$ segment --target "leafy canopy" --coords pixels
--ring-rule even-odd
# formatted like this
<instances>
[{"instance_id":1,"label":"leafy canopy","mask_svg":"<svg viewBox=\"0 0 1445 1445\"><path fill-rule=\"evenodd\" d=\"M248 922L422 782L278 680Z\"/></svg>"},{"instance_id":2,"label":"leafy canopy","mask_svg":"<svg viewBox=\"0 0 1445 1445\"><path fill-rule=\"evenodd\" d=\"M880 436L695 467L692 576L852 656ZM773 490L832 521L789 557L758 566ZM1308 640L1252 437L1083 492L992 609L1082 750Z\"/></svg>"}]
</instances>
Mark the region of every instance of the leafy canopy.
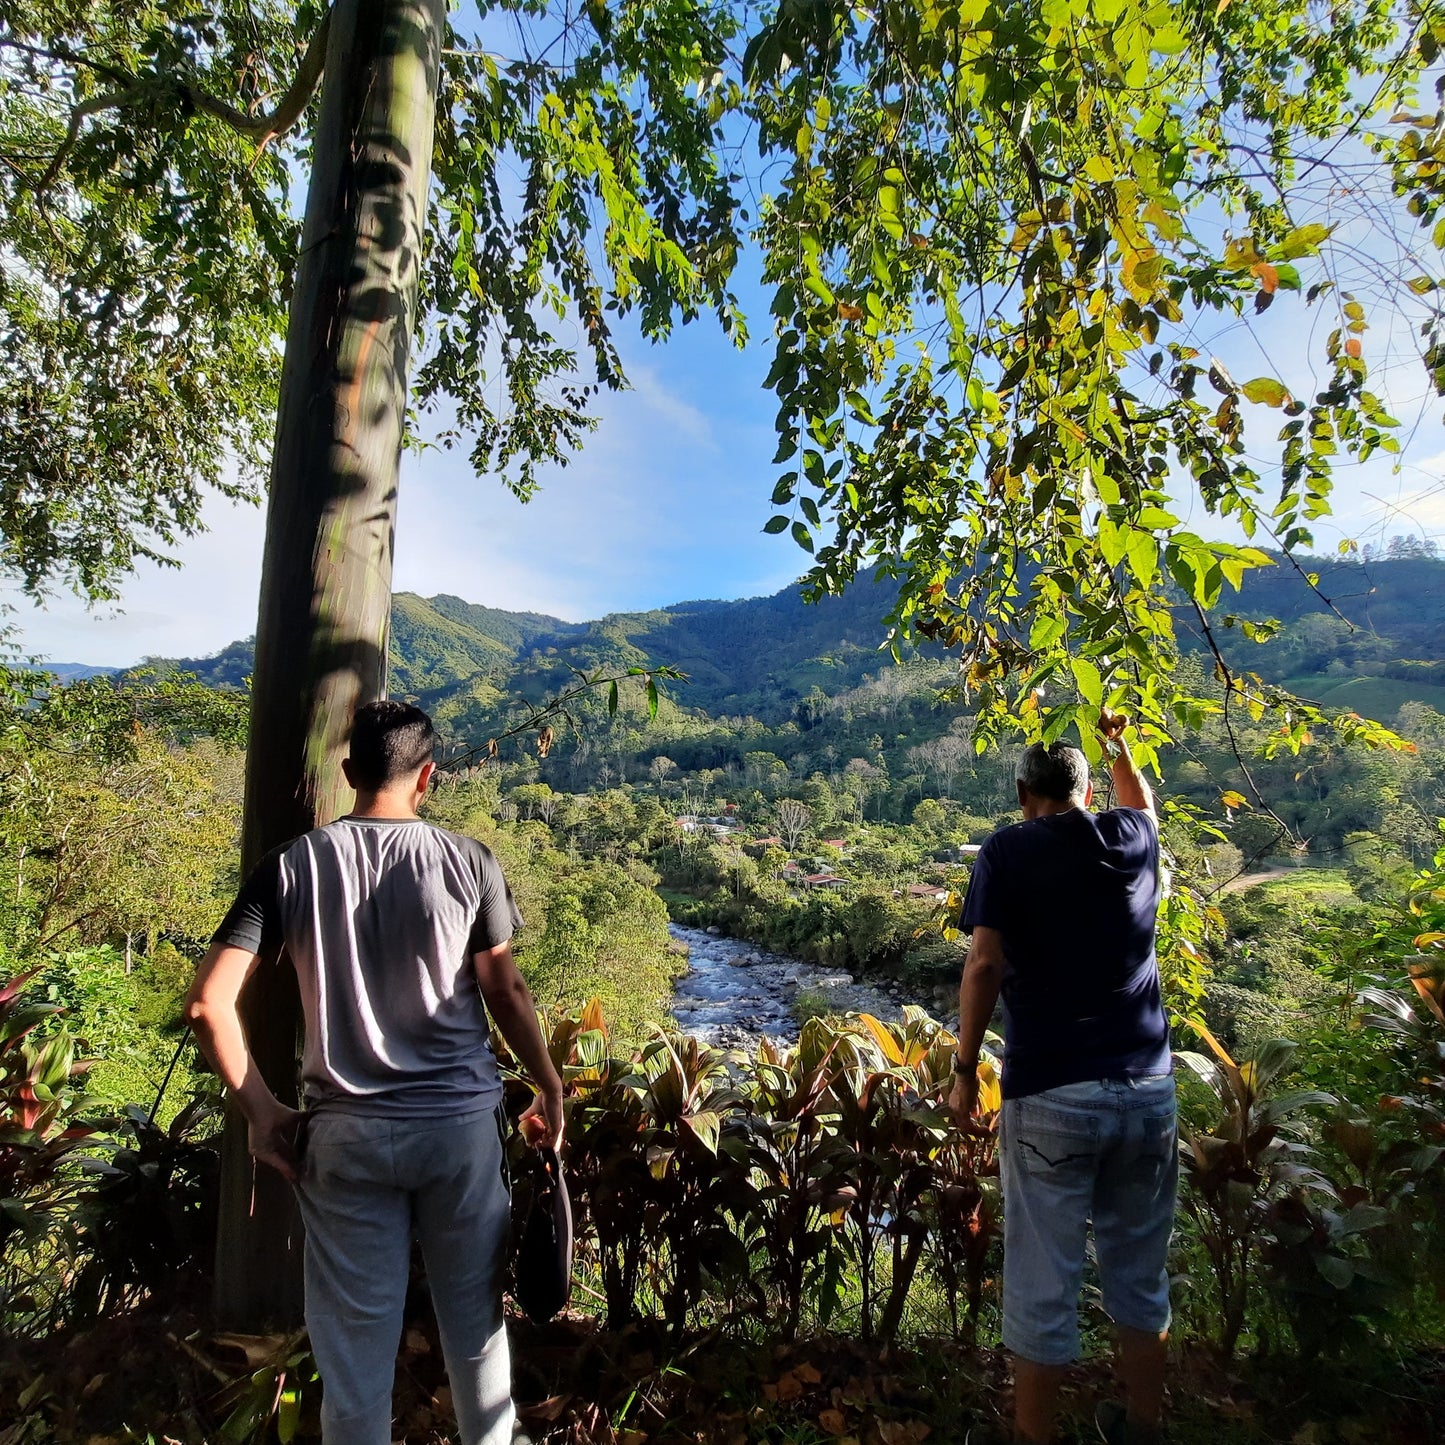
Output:
<instances>
[{"instance_id":1,"label":"leafy canopy","mask_svg":"<svg viewBox=\"0 0 1445 1445\"><path fill-rule=\"evenodd\" d=\"M0 564L34 594L59 580L94 598L109 598L135 562L196 529L206 490L255 495L267 461L289 294L299 240L293 177L304 172L326 37L325 10L310 0L225 0L200 12L186 0L127 3L25 0L0 7L0 440ZM723 8L681 0L603 8L566 20L548 5L516 1L454 18L443 58L416 404L445 409L444 441L470 436L476 468L500 470L526 496L541 460L563 458L585 431L594 387L624 383L610 318L635 309L647 336L665 336L674 316L713 306L730 329L740 322L725 285L739 247L718 128L738 89L714 90L737 21ZM593 381L576 379L576 346L556 337L563 317L590 356ZM478 37L497 29L516 50L498 57Z\"/></svg>"},{"instance_id":2,"label":"leafy canopy","mask_svg":"<svg viewBox=\"0 0 1445 1445\"><path fill-rule=\"evenodd\" d=\"M1341 146L1403 189L1433 187L1437 120L1401 117L1445 30L1439 7L1372 0L1320 10L1300 0L1273 6L1085 0L886 4L873 11L785 2L750 44L745 64L766 153L787 166L761 221L778 336L769 384L779 397L775 532L787 529L813 557L812 589L834 590L875 558L902 580L898 623L959 650L963 685L979 707L978 747L1009 726L1051 739L1075 725L1091 752L1099 705L1125 705L1142 721L1143 753L1210 705L1172 682L1179 615L1214 638L1210 613L1251 569L1276 564L1263 548L1304 549L1329 505L1331 459L1399 449L1364 355L1365 307L1332 282L1336 234L1354 223L1337 183ZM1272 374L1239 382L1194 342L1205 317L1243 318L1277 305L1325 307L1324 386L1299 398ZM1321 715L1224 666L1224 708L1280 709L1280 744L1298 749ZM1205 536L1181 519L1202 512L1248 545ZM1341 221L1316 221L1317 173L1326 178ZM1381 731L1349 715L1329 720L1347 734L1385 741ZM1418 180L1404 175L1404 157L1429 153ZM1427 296L1435 281L1419 275L1409 290Z\"/></svg>"},{"instance_id":3,"label":"leafy canopy","mask_svg":"<svg viewBox=\"0 0 1445 1445\"><path fill-rule=\"evenodd\" d=\"M1216 0L889 1L872 9L789 0L762 9L689 0L599 0L575 12L532 0L508 0L453 19L442 76L417 404L522 494L586 432L595 386L623 384L611 320L632 311L652 338L707 307L743 338L729 281L750 225L771 293L779 441L772 521L812 555L812 589L835 590L876 559L901 580L897 625L954 647L980 718L977 746L1008 727L1056 737L1110 703L1138 714L1143 754L1212 707L1279 717L1276 745L1297 750L1322 723L1373 742L1389 736L1349 714L1328 717L1218 660L1222 704L1173 679L1179 617L1206 634L1247 571L1311 545L1311 527L1328 512L1333 461L1396 450L1395 423L1371 382L1365 303L1341 283L1368 211L1431 224L1440 243L1442 121L1415 111L1445 29L1436 0L1286 0L1265 10ZM174 0L138 6L34 0L7 7L0 37L0 306L7 334L0 481L4 561L33 590L58 577L103 596L138 554L194 526L202 486L246 487L260 464L295 234L288 180L304 153L324 20L315 3L225 0L201 20ZM1200 345L1201 326L1289 307L1325 313L1318 386L1268 373L1238 380ZM1445 380L1431 274L1406 266L1392 317L1420 320L1427 368ZM1263 640L1268 618L1238 623Z\"/></svg>"}]
</instances>

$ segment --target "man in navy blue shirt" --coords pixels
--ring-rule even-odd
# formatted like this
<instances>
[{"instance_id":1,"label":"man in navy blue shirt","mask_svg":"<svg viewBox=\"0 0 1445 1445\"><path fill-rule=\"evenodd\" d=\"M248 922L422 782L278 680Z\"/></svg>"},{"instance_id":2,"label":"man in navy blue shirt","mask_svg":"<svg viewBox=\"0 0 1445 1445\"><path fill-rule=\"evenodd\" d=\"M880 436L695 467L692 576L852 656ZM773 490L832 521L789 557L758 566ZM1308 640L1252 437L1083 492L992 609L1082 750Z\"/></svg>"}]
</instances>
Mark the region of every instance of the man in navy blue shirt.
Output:
<instances>
[{"instance_id":1,"label":"man in navy blue shirt","mask_svg":"<svg viewBox=\"0 0 1445 1445\"><path fill-rule=\"evenodd\" d=\"M1000 1152L1005 1206L1004 1344L1015 1356L1016 1440L1044 1445L1054 1441L1058 1391L1066 1366L1078 1356L1078 1305L1090 1222L1093 1228L1105 1308L1116 1324L1125 1403L1105 1402L1098 1411L1101 1434L1116 1445L1147 1445L1159 1435L1169 1308L1166 1262L1177 1186L1176 1110L1172 1062L1155 951L1155 921L1160 891L1158 825L1150 788L1135 766L1123 737L1126 720L1105 711L1100 720L1118 806L1091 813L1092 789L1084 753L1068 744L1034 745L1022 754L1015 774L1024 821L993 834L978 856L968 887L961 926L972 935L961 986L959 1040L950 1106L961 1127L976 1131L977 1063L988 1022L1002 994L1005 1038Z\"/></svg>"}]
</instances>

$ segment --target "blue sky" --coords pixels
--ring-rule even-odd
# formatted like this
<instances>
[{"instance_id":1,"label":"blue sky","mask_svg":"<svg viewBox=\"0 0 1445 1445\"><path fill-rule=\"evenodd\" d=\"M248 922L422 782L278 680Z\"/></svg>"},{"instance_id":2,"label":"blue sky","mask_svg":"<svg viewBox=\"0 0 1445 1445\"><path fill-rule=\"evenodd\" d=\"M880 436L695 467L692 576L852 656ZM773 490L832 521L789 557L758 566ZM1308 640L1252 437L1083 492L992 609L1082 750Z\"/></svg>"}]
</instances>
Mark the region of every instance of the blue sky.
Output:
<instances>
[{"instance_id":1,"label":"blue sky","mask_svg":"<svg viewBox=\"0 0 1445 1445\"><path fill-rule=\"evenodd\" d=\"M566 468L553 468L535 499L523 505L495 480L474 477L463 450L405 453L398 516L395 587L430 595L447 591L490 606L548 612L572 621L695 598L755 595L777 591L801 573L804 556L788 538L762 535L772 483L775 403L759 386L770 364L766 343L739 354L714 322L702 319L657 348L634 336L623 338L633 389L601 398L601 424ZM176 549L180 570L146 566L125 589L120 607L89 611L73 597L54 597L44 612L17 606L23 648L51 660L120 665L147 655L201 655L253 631L264 525L261 509L217 503L205 512L209 533Z\"/></svg>"},{"instance_id":2,"label":"blue sky","mask_svg":"<svg viewBox=\"0 0 1445 1445\"><path fill-rule=\"evenodd\" d=\"M770 365L769 314L762 292L749 276L740 287L754 339L740 354L709 317L677 331L665 345L651 346L622 324L618 337L634 388L600 398L601 423L569 466L548 472L539 495L524 506L495 481L473 477L464 452L410 451L403 459L394 586L428 595L446 591L489 606L546 612L573 621L704 597L730 598L775 592L801 573L805 559L788 536L763 535L774 477L774 397L760 386ZM147 655L202 656L254 631L264 520L259 508L216 503L204 513L210 531L174 550L180 568L143 567L125 589L120 605L90 611L69 595L54 596L42 611L11 597L22 649L44 660L125 666ZM1317 550L1331 552L1343 537L1379 542L1399 531L1445 539L1445 436L1441 400L1428 392L1408 317L1375 316L1364 340L1372 384L1401 422L1402 455L1337 468L1334 517L1316 526ZM1335 308L1282 294L1262 318L1202 325L1192 344L1221 358L1239 382L1261 374L1277 374L1298 396L1309 396L1324 382L1320 359ZM1386 270L1413 275L1397 234L1357 230L1334 239L1355 261L1364 295ZM1281 417L1267 408L1250 408L1251 425L1271 441ZM1192 523L1209 536L1221 532L1197 507Z\"/></svg>"}]
</instances>

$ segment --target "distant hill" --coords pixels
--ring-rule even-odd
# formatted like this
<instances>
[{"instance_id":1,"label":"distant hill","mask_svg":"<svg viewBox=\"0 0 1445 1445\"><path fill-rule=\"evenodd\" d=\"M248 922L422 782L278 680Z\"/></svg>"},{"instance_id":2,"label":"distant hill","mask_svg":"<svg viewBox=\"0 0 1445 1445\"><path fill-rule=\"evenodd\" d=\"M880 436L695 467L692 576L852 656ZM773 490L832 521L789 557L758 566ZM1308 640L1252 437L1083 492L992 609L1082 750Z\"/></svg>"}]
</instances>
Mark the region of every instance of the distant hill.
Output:
<instances>
[{"instance_id":1,"label":"distant hill","mask_svg":"<svg viewBox=\"0 0 1445 1445\"><path fill-rule=\"evenodd\" d=\"M112 676L119 674L123 669L114 667L94 666L86 664L46 662L42 665L43 670L54 675L62 682L77 681L93 677Z\"/></svg>"},{"instance_id":2,"label":"distant hill","mask_svg":"<svg viewBox=\"0 0 1445 1445\"><path fill-rule=\"evenodd\" d=\"M392 694L417 698L457 738L485 736L520 698L537 702L570 683L576 669L675 666L692 680L673 690L678 703L717 716L750 715L774 725L794 715L809 694L839 695L885 665L883 616L890 606L892 582L867 573L841 596L806 605L797 586L769 596L731 601L693 600L646 612L612 614L589 623L570 623L542 614L484 607L444 593L430 599L399 592L393 602L390 661ZM1243 595L1221 606L1252 617L1274 617L1282 624L1274 641L1258 646L1220 620L1218 636L1229 660L1321 701L1390 719L1404 702L1423 701L1445 711L1445 563L1426 557L1367 562L1305 558L1303 568L1319 573L1314 593L1287 564L1252 575ZM254 664L250 640L231 644L213 657L166 662L216 685L241 685ZM1190 636L1184 616L1185 646L1203 647L1203 638Z\"/></svg>"}]
</instances>

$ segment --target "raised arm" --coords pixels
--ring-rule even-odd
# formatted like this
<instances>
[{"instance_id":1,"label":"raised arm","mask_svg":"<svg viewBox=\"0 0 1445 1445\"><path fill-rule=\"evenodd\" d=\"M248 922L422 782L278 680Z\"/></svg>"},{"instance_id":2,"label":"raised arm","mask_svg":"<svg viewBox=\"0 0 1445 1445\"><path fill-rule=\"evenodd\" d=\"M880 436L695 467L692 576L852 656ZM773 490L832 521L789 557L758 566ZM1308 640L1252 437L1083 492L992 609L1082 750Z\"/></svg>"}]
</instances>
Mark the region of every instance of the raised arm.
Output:
<instances>
[{"instance_id":1,"label":"raised arm","mask_svg":"<svg viewBox=\"0 0 1445 1445\"><path fill-rule=\"evenodd\" d=\"M474 954L474 965L483 998L496 1025L526 1071L536 1090L536 1097L519 1122L526 1140L535 1146L560 1147L564 1126L562 1081L551 1060L537 1020L534 999L515 962L509 941Z\"/></svg>"},{"instance_id":2,"label":"raised arm","mask_svg":"<svg viewBox=\"0 0 1445 1445\"><path fill-rule=\"evenodd\" d=\"M1111 770L1116 804L1145 812L1158 827L1158 820L1151 788L1134 763L1124 733L1129 719L1104 708L1100 713L1099 728L1107 752L1112 755Z\"/></svg>"}]
</instances>

